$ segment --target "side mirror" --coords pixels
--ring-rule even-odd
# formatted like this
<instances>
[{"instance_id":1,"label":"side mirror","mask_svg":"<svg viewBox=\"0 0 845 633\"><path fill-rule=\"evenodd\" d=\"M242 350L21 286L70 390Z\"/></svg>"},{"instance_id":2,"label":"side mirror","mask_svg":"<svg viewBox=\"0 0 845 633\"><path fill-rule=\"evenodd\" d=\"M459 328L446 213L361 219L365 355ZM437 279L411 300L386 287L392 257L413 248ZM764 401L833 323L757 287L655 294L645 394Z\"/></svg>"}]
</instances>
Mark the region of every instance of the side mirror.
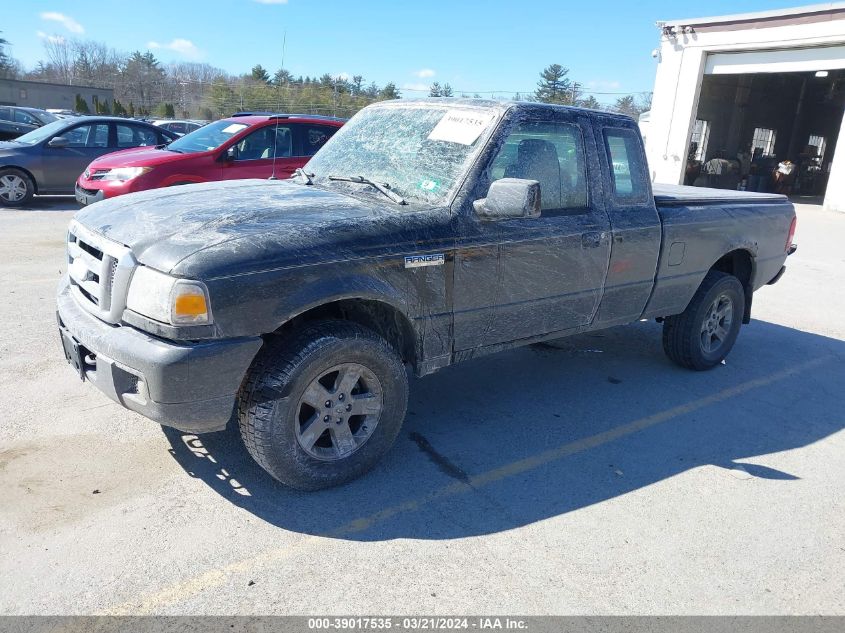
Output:
<instances>
[{"instance_id":1,"label":"side mirror","mask_svg":"<svg viewBox=\"0 0 845 633\"><path fill-rule=\"evenodd\" d=\"M226 151L221 154L221 159L225 162L231 162L235 160L237 156L237 150L235 146L230 146Z\"/></svg>"},{"instance_id":2,"label":"side mirror","mask_svg":"<svg viewBox=\"0 0 845 633\"><path fill-rule=\"evenodd\" d=\"M47 146L51 148L65 148L69 146L69 140L65 137L59 136L55 136L48 142Z\"/></svg>"},{"instance_id":3,"label":"side mirror","mask_svg":"<svg viewBox=\"0 0 845 633\"><path fill-rule=\"evenodd\" d=\"M541 200L540 185L538 181L512 178L505 178L494 181L490 186L487 197L473 202L473 209L481 218L493 220L511 218L536 218L541 216Z\"/></svg>"}]
</instances>

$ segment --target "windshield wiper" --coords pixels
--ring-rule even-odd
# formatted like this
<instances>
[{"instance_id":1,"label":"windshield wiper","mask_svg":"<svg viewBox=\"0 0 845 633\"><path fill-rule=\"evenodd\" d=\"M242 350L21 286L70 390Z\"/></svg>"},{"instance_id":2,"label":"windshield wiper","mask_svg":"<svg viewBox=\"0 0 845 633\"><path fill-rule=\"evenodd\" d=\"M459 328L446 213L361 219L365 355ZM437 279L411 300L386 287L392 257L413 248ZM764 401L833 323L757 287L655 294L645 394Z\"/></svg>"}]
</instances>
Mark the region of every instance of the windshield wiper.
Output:
<instances>
[{"instance_id":1,"label":"windshield wiper","mask_svg":"<svg viewBox=\"0 0 845 633\"><path fill-rule=\"evenodd\" d=\"M403 197L391 189L390 183L380 183L361 176L355 176L347 177L330 175L327 179L334 181L350 182L370 185L389 198L396 203L402 205L408 204Z\"/></svg>"},{"instance_id":2,"label":"windshield wiper","mask_svg":"<svg viewBox=\"0 0 845 633\"><path fill-rule=\"evenodd\" d=\"M303 178L303 184L308 185L313 185L313 177L316 175L313 173L309 173L305 171L301 168L296 168L294 171L294 175Z\"/></svg>"}]
</instances>

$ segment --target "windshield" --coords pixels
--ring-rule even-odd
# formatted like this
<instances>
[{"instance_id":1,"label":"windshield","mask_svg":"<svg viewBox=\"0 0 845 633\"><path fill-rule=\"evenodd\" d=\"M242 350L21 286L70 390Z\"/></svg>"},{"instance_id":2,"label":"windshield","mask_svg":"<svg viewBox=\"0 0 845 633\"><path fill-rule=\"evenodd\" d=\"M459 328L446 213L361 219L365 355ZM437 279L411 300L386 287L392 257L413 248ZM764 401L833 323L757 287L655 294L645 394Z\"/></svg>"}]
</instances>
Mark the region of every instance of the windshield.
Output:
<instances>
[{"instance_id":1,"label":"windshield","mask_svg":"<svg viewBox=\"0 0 845 633\"><path fill-rule=\"evenodd\" d=\"M185 135L169 144L167 149L184 153L204 152L215 149L227 141L234 135L248 127L248 125L241 123L236 123L226 120L221 120L205 126Z\"/></svg>"},{"instance_id":2,"label":"windshield","mask_svg":"<svg viewBox=\"0 0 845 633\"><path fill-rule=\"evenodd\" d=\"M38 119L39 119L42 124L45 124L59 120L60 117L55 116L54 114L46 111L38 111L34 112L28 112L33 116Z\"/></svg>"},{"instance_id":3,"label":"windshield","mask_svg":"<svg viewBox=\"0 0 845 633\"><path fill-rule=\"evenodd\" d=\"M38 143L64 130L68 125L68 120L56 120L19 137L15 141L22 144L33 145Z\"/></svg>"},{"instance_id":4,"label":"windshield","mask_svg":"<svg viewBox=\"0 0 845 633\"><path fill-rule=\"evenodd\" d=\"M364 190L360 184L340 183L328 180L328 176L343 177L361 177L389 185L391 189L407 200L436 205L445 204L484 141L485 134L495 117L495 111L479 108L454 108L425 105L401 107L373 107L362 111L336 133L305 167L305 171L315 174L314 180L322 184L346 187L356 191Z\"/></svg>"}]
</instances>

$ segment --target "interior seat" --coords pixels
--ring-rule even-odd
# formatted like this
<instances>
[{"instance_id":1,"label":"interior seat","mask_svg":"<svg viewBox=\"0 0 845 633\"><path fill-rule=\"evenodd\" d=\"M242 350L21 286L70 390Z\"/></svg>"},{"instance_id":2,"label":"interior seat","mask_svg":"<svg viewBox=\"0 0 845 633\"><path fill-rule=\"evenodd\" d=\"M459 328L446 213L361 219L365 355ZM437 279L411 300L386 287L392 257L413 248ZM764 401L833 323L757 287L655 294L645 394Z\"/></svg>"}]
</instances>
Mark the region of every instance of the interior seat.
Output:
<instances>
[{"instance_id":1,"label":"interior seat","mask_svg":"<svg viewBox=\"0 0 845 633\"><path fill-rule=\"evenodd\" d=\"M561 174L557 151L553 143L542 139L531 138L521 140L518 146L516 163L509 165L505 171L504 177L536 180L540 183L542 207L544 209L554 209L561 208Z\"/></svg>"}]
</instances>

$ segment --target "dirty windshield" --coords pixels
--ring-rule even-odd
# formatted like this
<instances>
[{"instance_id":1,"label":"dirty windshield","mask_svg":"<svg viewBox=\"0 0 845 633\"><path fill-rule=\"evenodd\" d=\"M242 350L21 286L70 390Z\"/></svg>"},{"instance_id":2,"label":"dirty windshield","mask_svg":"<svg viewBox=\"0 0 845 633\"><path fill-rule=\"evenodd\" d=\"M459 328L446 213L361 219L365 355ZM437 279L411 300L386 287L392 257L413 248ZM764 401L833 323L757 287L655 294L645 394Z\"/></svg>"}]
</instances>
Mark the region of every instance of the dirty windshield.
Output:
<instances>
[{"instance_id":1,"label":"dirty windshield","mask_svg":"<svg viewBox=\"0 0 845 633\"><path fill-rule=\"evenodd\" d=\"M426 106L380 107L365 110L342 128L306 166L305 171L315 174L315 181L329 186L370 193L372 189L358 184L328 180L329 176L340 177L361 177L385 184L407 201L435 205L445 203L453 192L460 178L481 147L495 117L495 111L479 108L457 108Z\"/></svg>"},{"instance_id":2,"label":"dirty windshield","mask_svg":"<svg viewBox=\"0 0 845 633\"><path fill-rule=\"evenodd\" d=\"M167 150L185 153L193 153L207 151L217 148L237 133L249 127L245 124L232 122L228 120L221 120L205 126L185 135L169 144Z\"/></svg>"}]
</instances>

